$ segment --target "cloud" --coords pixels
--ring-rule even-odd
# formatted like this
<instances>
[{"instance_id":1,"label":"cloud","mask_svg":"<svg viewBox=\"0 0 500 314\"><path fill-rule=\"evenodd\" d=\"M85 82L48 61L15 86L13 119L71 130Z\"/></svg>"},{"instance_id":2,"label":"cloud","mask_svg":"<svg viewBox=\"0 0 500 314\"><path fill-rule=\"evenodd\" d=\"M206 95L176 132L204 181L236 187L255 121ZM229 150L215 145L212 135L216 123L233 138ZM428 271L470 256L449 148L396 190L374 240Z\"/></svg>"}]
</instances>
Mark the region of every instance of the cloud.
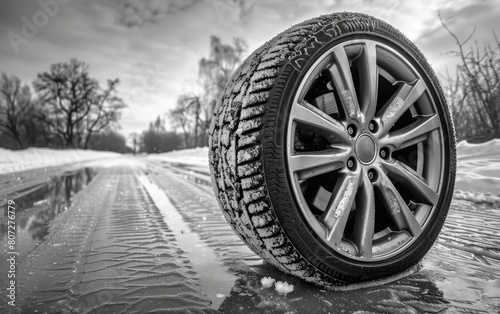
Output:
<instances>
[{"instance_id":1,"label":"cloud","mask_svg":"<svg viewBox=\"0 0 500 314\"><path fill-rule=\"evenodd\" d=\"M155 23L163 19L170 14L172 15L180 12L184 12L201 1L202 0L173 0L169 1L151 0L138 1L128 0L125 1L115 0L103 1L103 4L115 9L118 22L128 27L140 27L147 23Z\"/></svg>"},{"instance_id":2,"label":"cloud","mask_svg":"<svg viewBox=\"0 0 500 314\"><path fill-rule=\"evenodd\" d=\"M436 13L439 8L445 17L452 17L449 26L462 38L468 34L473 24L478 25L477 39L487 38L492 27L500 33L498 17L500 13L495 1L451 0L419 1L385 0L312 0L308 1L290 0L181 0L164 1L156 0L135 1L101 0L73 1L61 6L58 14L49 21L28 44L20 46L19 53L15 53L6 37L9 31L20 32L24 15L30 19L40 8L38 1L3 1L0 13L0 71L20 76L27 83L31 82L39 72L46 71L52 63L67 61L75 57L90 64L90 74L104 84L107 79L120 78L119 92L129 107L122 120L124 133L146 128L149 122L173 108L179 95L197 88L198 61L209 54L209 37L214 34L227 44L235 37L244 38L248 44L250 53L282 31L295 24L316 16L341 11L363 12L384 19L415 41L432 63L440 68L451 60L440 55L454 47L449 37L440 26ZM150 75L155 70L159 73L156 77Z\"/></svg>"},{"instance_id":3,"label":"cloud","mask_svg":"<svg viewBox=\"0 0 500 314\"><path fill-rule=\"evenodd\" d=\"M482 2L470 1L453 1L449 4L441 7L440 12L448 27L453 31L460 41L464 41L471 35L475 27L474 37L465 47L466 51L476 40L480 45L491 43L494 38L492 32L500 33L500 21L497 16L500 16L500 8L496 2L487 0ZM437 71L444 74L447 67L451 70L460 61L451 54L447 54L451 51L457 51L458 46L450 35L442 26L436 10L435 15L424 22L428 26L415 41L417 45L432 62Z\"/></svg>"}]
</instances>

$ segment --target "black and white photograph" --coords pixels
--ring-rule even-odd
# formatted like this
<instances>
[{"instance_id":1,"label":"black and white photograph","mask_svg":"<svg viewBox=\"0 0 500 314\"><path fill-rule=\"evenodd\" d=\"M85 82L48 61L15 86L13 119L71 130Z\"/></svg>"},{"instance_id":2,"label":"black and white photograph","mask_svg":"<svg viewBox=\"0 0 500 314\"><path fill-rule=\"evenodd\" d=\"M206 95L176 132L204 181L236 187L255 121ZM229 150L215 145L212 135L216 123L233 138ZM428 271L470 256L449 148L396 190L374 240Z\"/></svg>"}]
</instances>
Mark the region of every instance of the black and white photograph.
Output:
<instances>
[{"instance_id":1,"label":"black and white photograph","mask_svg":"<svg viewBox=\"0 0 500 314\"><path fill-rule=\"evenodd\" d=\"M500 0L489 0L33 0L0 0L0 313L279 313L283 314L338 313L500 313Z\"/></svg>"}]
</instances>

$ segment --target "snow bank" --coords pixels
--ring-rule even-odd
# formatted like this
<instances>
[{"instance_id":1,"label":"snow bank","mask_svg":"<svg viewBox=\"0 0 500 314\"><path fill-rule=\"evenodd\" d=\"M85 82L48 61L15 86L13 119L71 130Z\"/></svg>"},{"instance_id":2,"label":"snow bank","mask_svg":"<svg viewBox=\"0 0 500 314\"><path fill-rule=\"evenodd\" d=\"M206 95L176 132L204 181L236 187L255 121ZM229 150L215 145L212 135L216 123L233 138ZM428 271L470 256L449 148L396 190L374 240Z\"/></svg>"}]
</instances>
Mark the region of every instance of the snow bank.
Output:
<instances>
[{"instance_id":1,"label":"snow bank","mask_svg":"<svg viewBox=\"0 0 500 314\"><path fill-rule=\"evenodd\" d=\"M472 144L462 141L457 145L458 165L457 169L456 188L455 198L480 202L493 203L500 201L500 139L496 139L480 144Z\"/></svg>"},{"instance_id":2,"label":"snow bank","mask_svg":"<svg viewBox=\"0 0 500 314\"><path fill-rule=\"evenodd\" d=\"M69 149L65 150L44 148L30 148L16 151L0 148L0 173L3 174L21 171L30 169L60 165L70 163L75 163L99 159L117 157L121 156L121 154L110 152L95 151L89 150Z\"/></svg>"},{"instance_id":3,"label":"snow bank","mask_svg":"<svg viewBox=\"0 0 500 314\"><path fill-rule=\"evenodd\" d=\"M148 155L148 158L169 162L183 164L192 166L201 167L208 169L209 162L208 161L208 147L202 147L198 148L188 149L156 154L152 154Z\"/></svg>"}]
</instances>

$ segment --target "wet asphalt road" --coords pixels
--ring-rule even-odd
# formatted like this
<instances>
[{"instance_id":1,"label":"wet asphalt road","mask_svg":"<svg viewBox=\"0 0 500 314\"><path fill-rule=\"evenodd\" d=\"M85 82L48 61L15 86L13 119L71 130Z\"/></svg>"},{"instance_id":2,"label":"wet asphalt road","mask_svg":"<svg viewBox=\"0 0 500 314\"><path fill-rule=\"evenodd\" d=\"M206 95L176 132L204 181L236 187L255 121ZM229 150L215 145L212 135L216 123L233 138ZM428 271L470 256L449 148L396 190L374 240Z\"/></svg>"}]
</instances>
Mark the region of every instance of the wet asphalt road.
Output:
<instances>
[{"instance_id":1,"label":"wet asphalt road","mask_svg":"<svg viewBox=\"0 0 500 314\"><path fill-rule=\"evenodd\" d=\"M16 210L16 307L9 306L6 294L1 297L0 312L49 313L216 313L390 313L500 313L500 207L455 200L440 238L416 270L395 282L344 292L327 291L281 273L265 263L245 246L224 220L210 187L206 173L148 161L126 158L104 168L94 164L55 167L0 176L0 201L5 212L0 225L1 258L0 263L0 284L4 293L8 286L6 200L15 200ZM294 291L286 296L262 287L260 280L265 275L294 285Z\"/></svg>"}]
</instances>

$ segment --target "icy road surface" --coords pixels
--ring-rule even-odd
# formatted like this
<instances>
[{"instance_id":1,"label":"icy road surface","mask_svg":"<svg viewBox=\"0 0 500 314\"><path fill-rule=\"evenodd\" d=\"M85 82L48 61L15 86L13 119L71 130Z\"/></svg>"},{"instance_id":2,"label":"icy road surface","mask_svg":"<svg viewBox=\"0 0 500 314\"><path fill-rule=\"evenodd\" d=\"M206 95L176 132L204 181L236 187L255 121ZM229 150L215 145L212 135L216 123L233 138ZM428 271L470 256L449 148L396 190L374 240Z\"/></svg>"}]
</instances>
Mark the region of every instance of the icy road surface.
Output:
<instances>
[{"instance_id":1,"label":"icy road surface","mask_svg":"<svg viewBox=\"0 0 500 314\"><path fill-rule=\"evenodd\" d=\"M176 166L170 162L146 158L121 157L113 160L36 169L0 176L0 204L6 211L8 198L15 200L17 213L17 281L16 308L9 306L5 293L1 296L0 313L147 313L354 313L500 313L500 209L498 204L479 204L464 200L455 200L440 238L417 270L398 281L367 288L344 292L327 291L283 274L265 263L242 243L223 218L210 187L210 181L205 171L194 163L187 167ZM4 213L0 226L1 257L0 262L0 285L4 293L7 286L6 244L7 240L6 217ZM261 285L263 276L294 285L294 290L286 295Z\"/></svg>"}]
</instances>

